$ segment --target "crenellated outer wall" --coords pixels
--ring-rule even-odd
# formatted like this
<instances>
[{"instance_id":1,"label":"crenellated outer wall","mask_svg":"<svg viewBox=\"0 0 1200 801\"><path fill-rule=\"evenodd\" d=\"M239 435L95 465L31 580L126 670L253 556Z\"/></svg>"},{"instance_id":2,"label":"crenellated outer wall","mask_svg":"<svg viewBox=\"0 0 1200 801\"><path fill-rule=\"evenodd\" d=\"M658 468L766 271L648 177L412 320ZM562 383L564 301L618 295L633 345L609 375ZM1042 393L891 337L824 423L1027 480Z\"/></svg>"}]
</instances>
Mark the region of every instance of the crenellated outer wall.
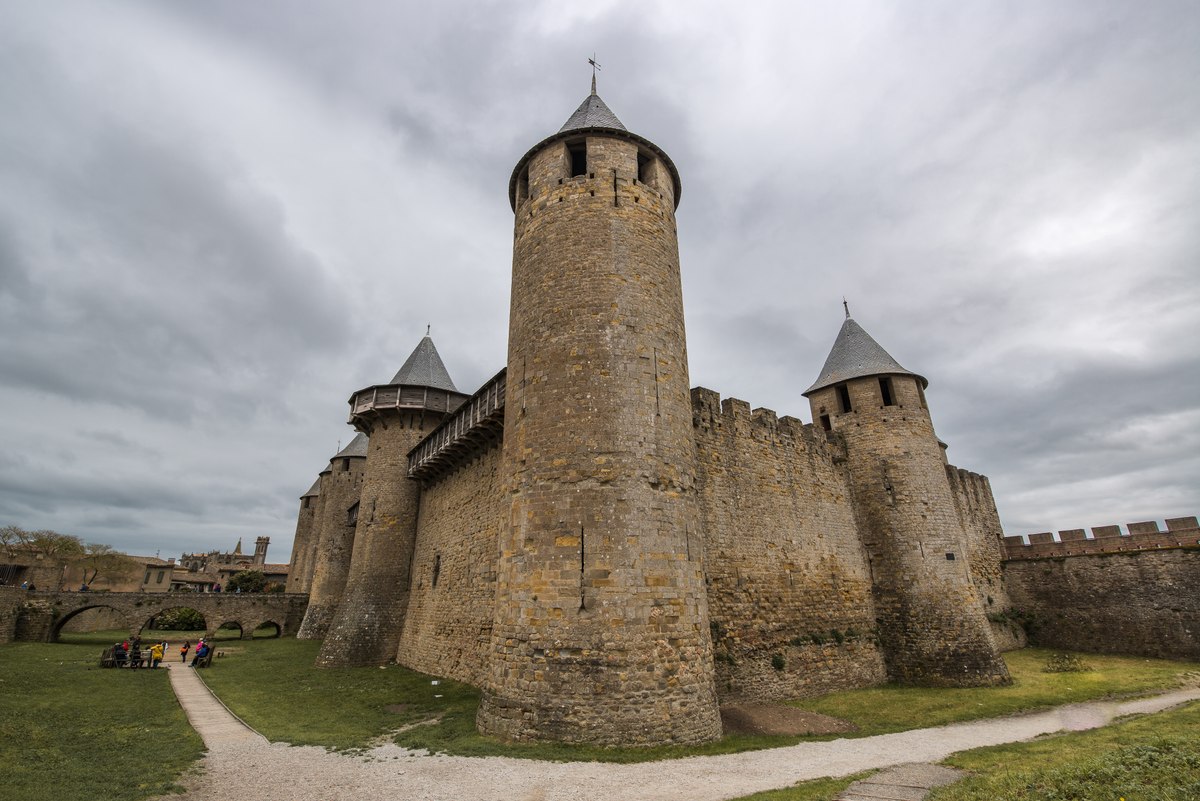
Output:
<instances>
[{"instance_id":1,"label":"crenellated outer wall","mask_svg":"<svg viewBox=\"0 0 1200 801\"><path fill-rule=\"evenodd\" d=\"M878 684L886 680L885 667L875 639L875 616L866 553L860 541L849 499L849 481L839 449L811 426L765 409L750 410L749 403L731 398L722 402L718 393L699 387L691 391L710 616L714 638L717 687L722 699L767 699L792 698Z\"/></svg>"},{"instance_id":2,"label":"crenellated outer wall","mask_svg":"<svg viewBox=\"0 0 1200 801\"><path fill-rule=\"evenodd\" d=\"M1029 546L1018 537L1009 538L1003 572L1010 599L1033 644L1063 649L1107 653L1121 653L1168 658L1200 659L1200 532L1195 517L1167 520L1167 531L1161 533L1154 522L1129 524L1130 535L1122 535L1118 526L1093 527L1093 538L1086 538L1083 528L1060 531L1057 543L1049 533L1031 535Z\"/></svg>"},{"instance_id":3,"label":"crenellated outer wall","mask_svg":"<svg viewBox=\"0 0 1200 801\"><path fill-rule=\"evenodd\" d=\"M412 563L408 609L395 658L399 664L425 673L453 678L479 686L485 680L496 597L497 538L500 523L504 516L500 474L501 448L493 446L445 477L426 485L421 494L416 547Z\"/></svg>"}]
</instances>

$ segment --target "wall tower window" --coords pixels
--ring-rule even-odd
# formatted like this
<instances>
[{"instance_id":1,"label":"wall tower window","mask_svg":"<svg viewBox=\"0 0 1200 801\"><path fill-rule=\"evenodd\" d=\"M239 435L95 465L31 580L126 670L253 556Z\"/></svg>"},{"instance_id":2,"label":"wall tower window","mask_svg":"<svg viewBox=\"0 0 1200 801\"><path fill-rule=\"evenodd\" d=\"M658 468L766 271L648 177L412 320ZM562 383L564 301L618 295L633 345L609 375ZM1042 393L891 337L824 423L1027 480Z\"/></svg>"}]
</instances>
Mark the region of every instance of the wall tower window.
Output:
<instances>
[{"instance_id":1,"label":"wall tower window","mask_svg":"<svg viewBox=\"0 0 1200 801\"><path fill-rule=\"evenodd\" d=\"M569 143L567 147L569 153L571 165L571 177L576 177L585 175L587 171L586 142Z\"/></svg>"},{"instance_id":2,"label":"wall tower window","mask_svg":"<svg viewBox=\"0 0 1200 801\"><path fill-rule=\"evenodd\" d=\"M440 574L440 554L435 556L435 560L432 571L432 586L436 588Z\"/></svg>"},{"instance_id":3,"label":"wall tower window","mask_svg":"<svg viewBox=\"0 0 1200 801\"><path fill-rule=\"evenodd\" d=\"M637 178L640 183L647 183L650 170L651 158L643 153L639 152L637 156L637 161L638 171Z\"/></svg>"},{"instance_id":4,"label":"wall tower window","mask_svg":"<svg viewBox=\"0 0 1200 801\"><path fill-rule=\"evenodd\" d=\"M357 524L359 508L359 503L355 503L348 509L347 516L347 525L352 526Z\"/></svg>"},{"instance_id":5,"label":"wall tower window","mask_svg":"<svg viewBox=\"0 0 1200 801\"><path fill-rule=\"evenodd\" d=\"M343 459L343 468L346 472L350 470L350 458L347 457Z\"/></svg>"},{"instance_id":6,"label":"wall tower window","mask_svg":"<svg viewBox=\"0 0 1200 801\"><path fill-rule=\"evenodd\" d=\"M848 413L853 411L847 384L841 384L836 388L841 413Z\"/></svg>"},{"instance_id":7,"label":"wall tower window","mask_svg":"<svg viewBox=\"0 0 1200 801\"><path fill-rule=\"evenodd\" d=\"M884 406L891 406L895 405L893 397L891 379L887 377L881 377L878 379L882 401Z\"/></svg>"},{"instance_id":8,"label":"wall tower window","mask_svg":"<svg viewBox=\"0 0 1200 801\"><path fill-rule=\"evenodd\" d=\"M821 414L819 418L822 427L824 431L831 431L831 425L830 416L827 414Z\"/></svg>"},{"instance_id":9,"label":"wall tower window","mask_svg":"<svg viewBox=\"0 0 1200 801\"><path fill-rule=\"evenodd\" d=\"M529 198L529 176L528 167L521 172L518 179L517 188L517 201L518 203Z\"/></svg>"}]
</instances>

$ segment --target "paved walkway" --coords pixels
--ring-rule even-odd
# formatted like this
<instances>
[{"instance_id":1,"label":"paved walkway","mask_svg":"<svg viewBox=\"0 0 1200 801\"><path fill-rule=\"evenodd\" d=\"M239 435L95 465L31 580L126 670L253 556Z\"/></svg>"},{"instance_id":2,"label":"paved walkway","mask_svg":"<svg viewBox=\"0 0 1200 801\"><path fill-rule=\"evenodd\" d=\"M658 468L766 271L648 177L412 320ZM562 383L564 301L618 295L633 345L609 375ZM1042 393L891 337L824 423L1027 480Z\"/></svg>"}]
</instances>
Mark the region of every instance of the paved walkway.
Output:
<instances>
[{"instance_id":1,"label":"paved walkway","mask_svg":"<svg viewBox=\"0 0 1200 801\"><path fill-rule=\"evenodd\" d=\"M235 716L216 698L196 674L196 670L181 663L164 662L163 666L168 668L171 685L192 726L201 737L209 751L219 750L228 746L242 747L248 744L256 744L265 747L269 745L266 738L254 731Z\"/></svg>"},{"instance_id":2,"label":"paved walkway","mask_svg":"<svg viewBox=\"0 0 1200 801\"><path fill-rule=\"evenodd\" d=\"M866 770L923 762L936 763L956 751L1029 739L1052 732L1085 730L1109 724L1116 717L1157 712L1200 697L1200 687L1125 702L1103 701L1065 706L1041 712L863 738L804 743L770 750L628 765L593 763L554 763L498 757L479 758L421 755L387 744L356 755L332 753L319 748L271 744L240 722L204 687L192 669L172 664L170 678L186 712L208 748L201 777L194 779L187 795L170 797L208 801L433 801L603 801L718 801L825 776L842 776Z\"/></svg>"}]
</instances>

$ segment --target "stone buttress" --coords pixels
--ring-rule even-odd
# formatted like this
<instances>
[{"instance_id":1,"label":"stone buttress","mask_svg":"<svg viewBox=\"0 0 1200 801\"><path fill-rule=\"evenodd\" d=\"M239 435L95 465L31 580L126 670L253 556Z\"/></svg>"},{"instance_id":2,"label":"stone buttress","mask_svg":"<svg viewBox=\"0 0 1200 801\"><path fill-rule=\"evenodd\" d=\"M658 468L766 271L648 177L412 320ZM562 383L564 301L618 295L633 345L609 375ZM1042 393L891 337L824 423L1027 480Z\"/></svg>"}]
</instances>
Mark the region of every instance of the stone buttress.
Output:
<instances>
[{"instance_id":1,"label":"stone buttress","mask_svg":"<svg viewBox=\"0 0 1200 801\"><path fill-rule=\"evenodd\" d=\"M868 552L880 640L890 679L908 683L953 686L974 686L1009 682L1009 676L994 639L969 568L966 538L946 471L941 444L935 434L924 396L927 380L900 367L848 314L818 380L806 391L815 424L841 437L846 450L853 501L861 535Z\"/></svg>"},{"instance_id":2,"label":"stone buttress","mask_svg":"<svg viewBox=\"0 0 1200 801\"><path fill-rule=\"evenodd\" d=\"M319 535L313 564L309 606L297 635L298 639L322 639L326 634L344 590L352 552L359 505L359 499L368 448L367 435L359 433L330 462L329 467L321 474L318 509L320 513Z\"/></svg>"},{"instance_id":3,"label":"stone buttress","mask_svg":"<svg viewBox=\"0 0 1200 801\"><path fill-rule=\"evenodd\" d=\"M482 731L506 738L641 745L712 740L721 736L702 560L675 214L679 177L668 156L651 142L627 131L596 93L591 94L558 133L537 144L518 163L510 183L515 232L503 456L508 512L501 525L491 663L477 719Z\"/></svg>"},{"instance_id":4,"label":"stone buttress","mask_svg":"<svg viewBox=\"0 0 1200 801\"><path fill-rule=\"evenodd\" d=\"M408 452L468 397L456 390L430 337L424 337L389 385L367 387L350 397L350 422L369 439L354 545L344 592L315 664L320 667L383 665L394 661L404 622L417 532L420 484L408 477Z\"/></svg>"}]
</instances>

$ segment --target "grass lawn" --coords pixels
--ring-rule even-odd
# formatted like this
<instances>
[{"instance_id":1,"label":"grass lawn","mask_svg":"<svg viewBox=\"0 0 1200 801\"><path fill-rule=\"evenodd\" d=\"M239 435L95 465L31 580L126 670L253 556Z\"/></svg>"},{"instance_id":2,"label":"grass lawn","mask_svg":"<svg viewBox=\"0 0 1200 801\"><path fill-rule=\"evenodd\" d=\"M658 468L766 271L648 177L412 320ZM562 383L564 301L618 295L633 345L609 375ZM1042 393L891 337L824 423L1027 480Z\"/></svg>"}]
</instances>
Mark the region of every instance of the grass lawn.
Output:
<instances>
[{"instance_id":1,"label":"grass lawn","mask_svg":"<svg viewBox=\"0 0 1200 801\"><path fill-rule=\"evenodd\" d=\"M88 635L72 635L72 644L15 643L0 645L0 796L25 801L92 801L111 798L138 799L174 791L176 778L204 754L200 737L191 729L171 690L166 671L99 669L99 652L123 636L123 632L102 632Z\"/></svg>"},{"instance_id":2,"label":"grass lawn","mask_svg":"<svg viewBox=\"0 0 1200 801\"><path fill-rule=\"evenodd\" d=\"M929 801L1040 801L1044 799L1076 799L1080 801L1191 801L1200 798L1200 702L1178 709L1092 731L1047 737L1030 742L976 749L952 756L944 763L980 774L934 792Z\"/></svg>"},{"instance_id":3,"label":"grass lawn","mask_svg":"<svg viewBox=\"0 0 1200 801\"><path fill-rule=\"evenodd\" d=\"M556 760L643 761L693 755L727 753L795 744L801 737L729 735L716 743L701 746L640 749L603 748L554 744L507 744L476 733L474 722L480 693L474 687L446 680L432 685L433 678L398 667L317 670L312 666L321 643L287 638L231 644L202 677L233 711L273 741L356 749L401 727L412 726L393 738L402 746L463 755L499 755ZM1083 659L1096 670L1087 673L1047 674L1040 671L1051 652L1032 650L1006 654L1015 682L1012 687L938 690L891 687L838 693L797 705L853 721L869 734L924 727L1117 694L1131 694L1176 685L1179 674L1196 669L1196 664L1087 654Z\"/></svg>"},{"instance_id":4,"label":"grass lawn","mask_svg":"<svg viewBox=\"0 0 1200 801\"><path fill-rule=\"evenodd\" d=\"M847 736L866 736L941 725L954 722L1001 716L1018 712L1115 695L1133 695L1176 686L1181 673L1200 671L1200 664L1136 657L1090 654L1078 655L1092 670L1073 673L1046 673L1041 670L1054 651L1030 648L1003 654L1014 682L1006 687L945 689L887 686L836 693L821 697L793 702L794 706L851 721L859 727L859 732Z\"/></svg>"}]
</instances>

